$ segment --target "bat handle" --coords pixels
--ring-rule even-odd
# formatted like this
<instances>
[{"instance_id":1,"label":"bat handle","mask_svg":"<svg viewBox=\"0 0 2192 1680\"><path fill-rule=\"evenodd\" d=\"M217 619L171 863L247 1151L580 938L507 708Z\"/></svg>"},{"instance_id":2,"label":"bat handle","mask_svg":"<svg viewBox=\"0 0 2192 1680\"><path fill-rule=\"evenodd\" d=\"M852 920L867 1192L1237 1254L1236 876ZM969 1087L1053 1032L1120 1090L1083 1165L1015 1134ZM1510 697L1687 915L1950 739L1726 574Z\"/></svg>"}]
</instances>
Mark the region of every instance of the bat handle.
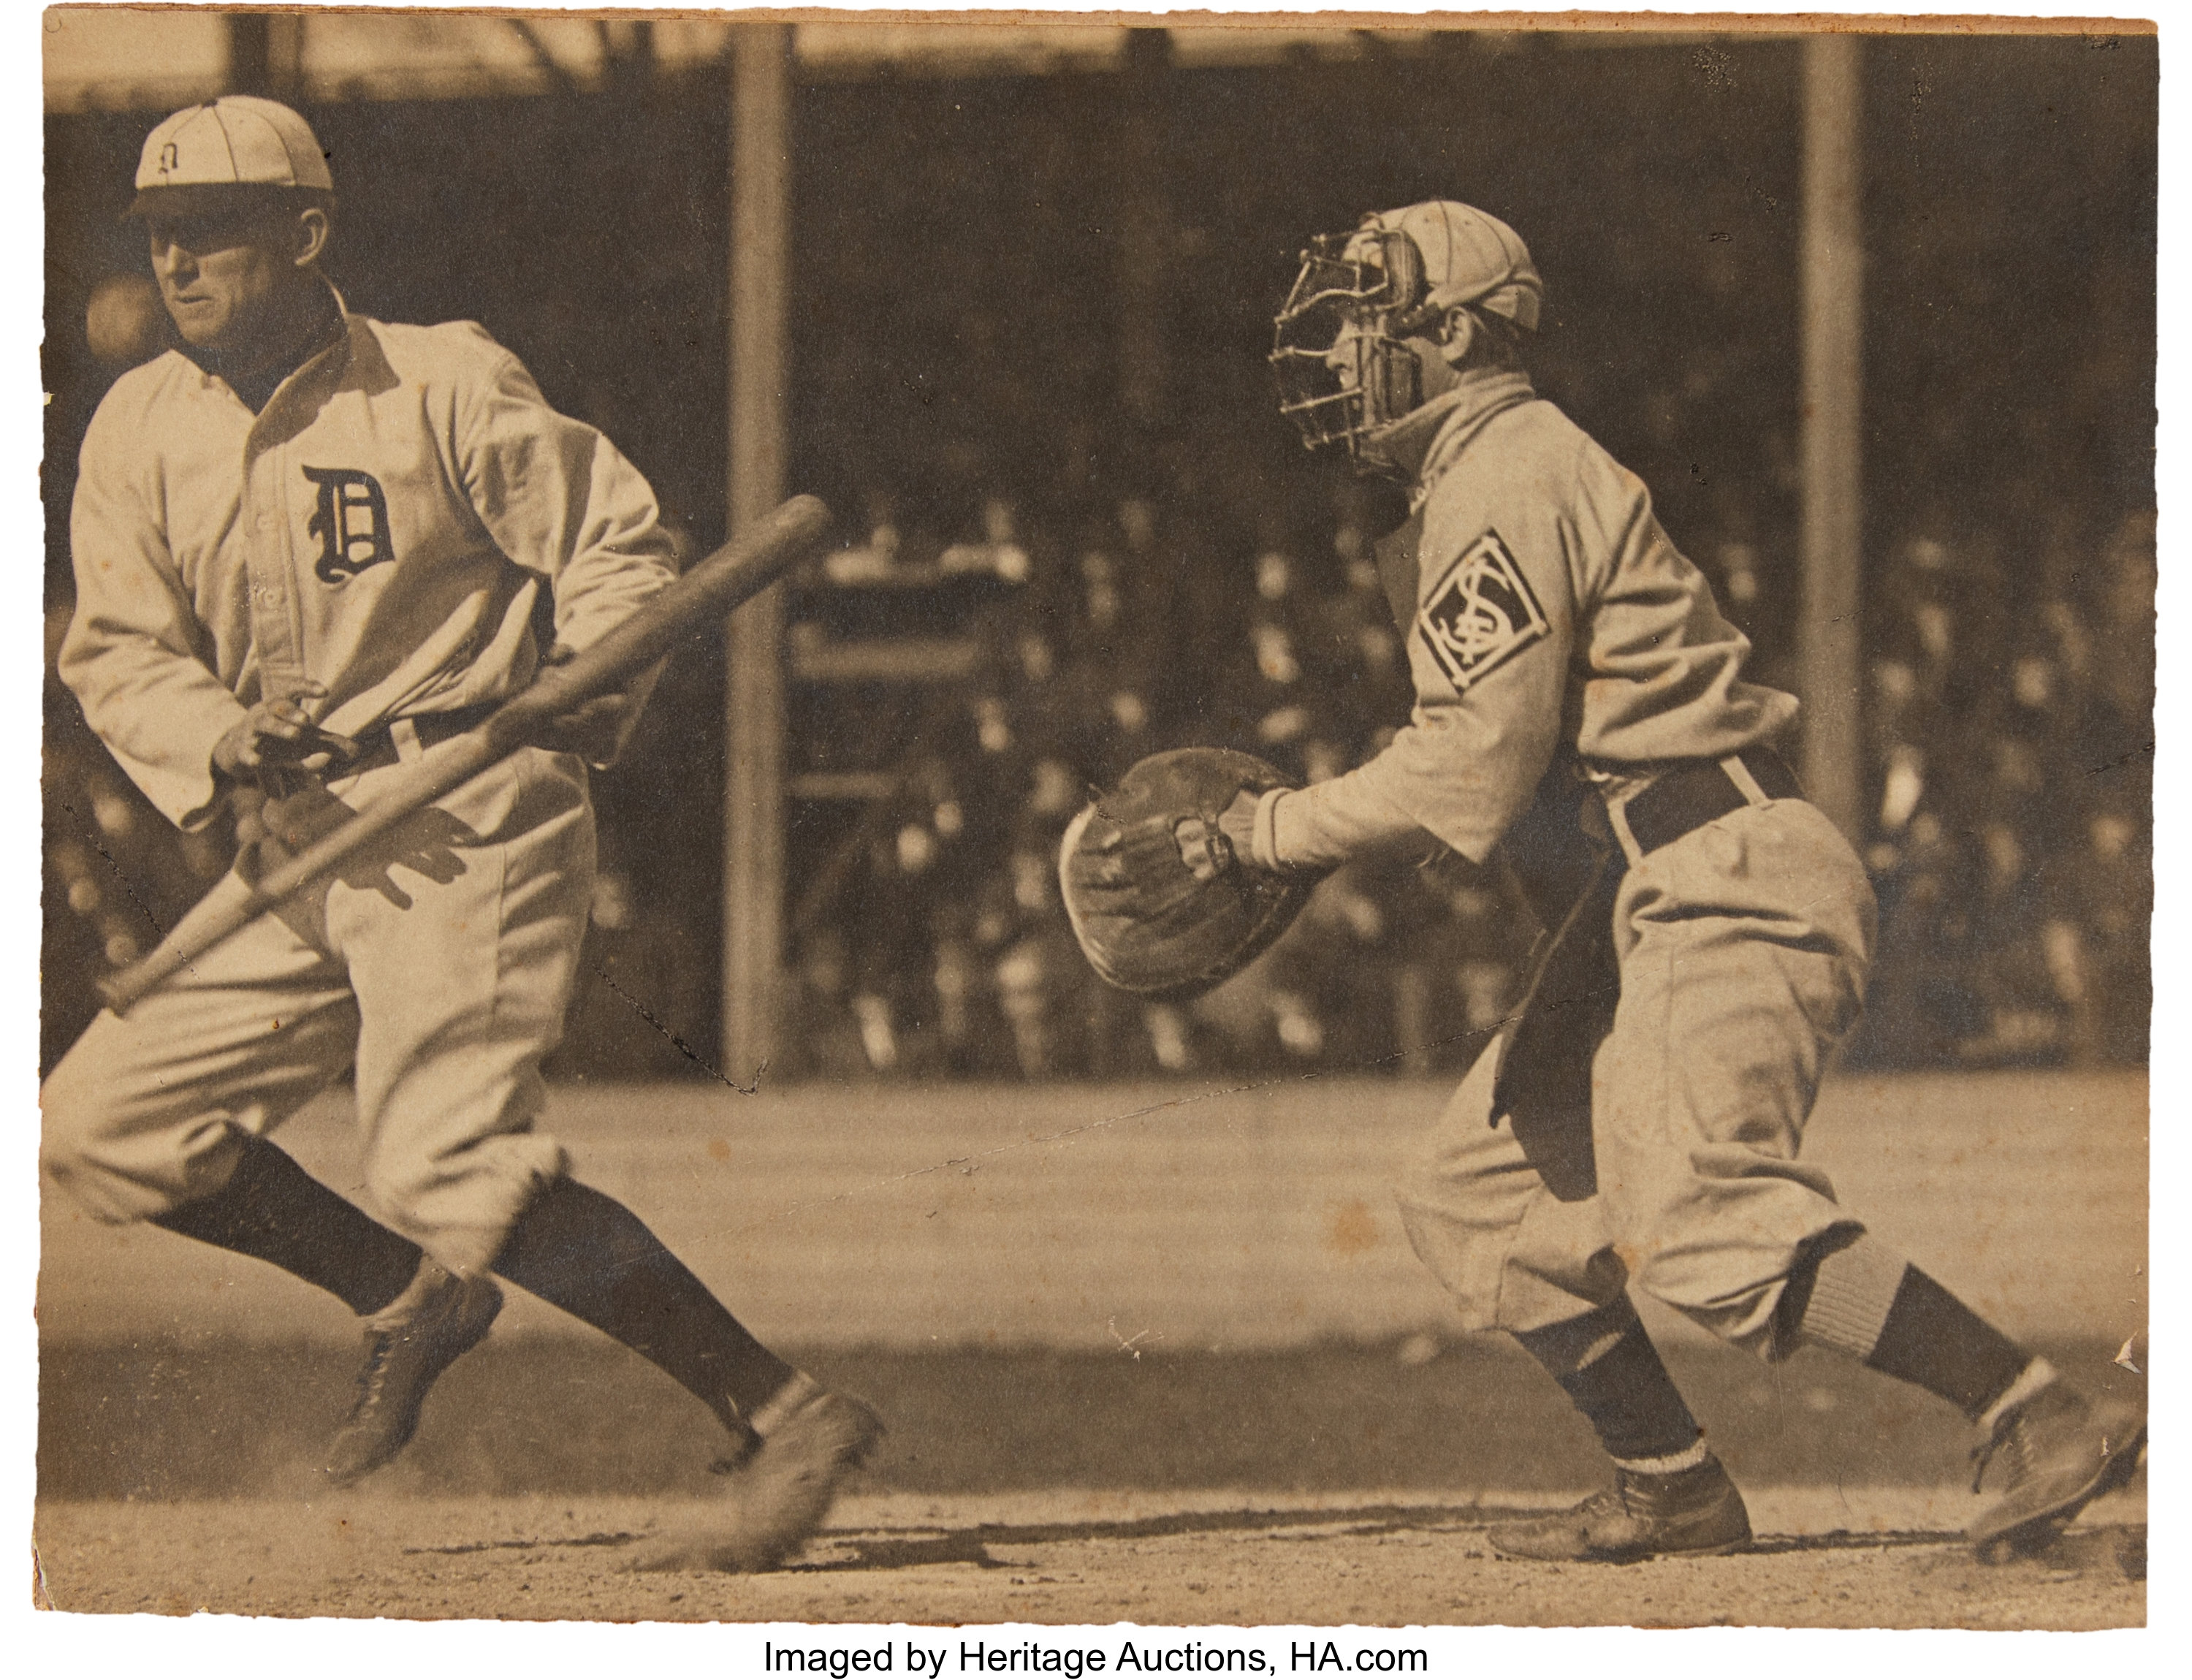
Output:
<instances>
[{"instance_id":1,"label":"bat handle","mask_svg":"<svg viewBox=\"0 0 2192 1680\"><path fill-rule=\"evenodd\" d=\"M138 1002L269 907L269 901L255 891L248 894L204 900L172 929L151 951L127 968L98 978L94 984L106 1008L120 1017Z\"/></svg>"},{"instance_id":2,"label":"bat handle","mask_svg":"<svg viewBox=\"0 0 2192 1680\"><path fill-rule=\"evenodd\" d=\"M142 963L112 974L98 977L94 985L106 1009L117 1016L126 1015L131 1006L146 994L162 985L187 963L187 956L179 951L156 951Z\"/></svg>"}]
</instances>

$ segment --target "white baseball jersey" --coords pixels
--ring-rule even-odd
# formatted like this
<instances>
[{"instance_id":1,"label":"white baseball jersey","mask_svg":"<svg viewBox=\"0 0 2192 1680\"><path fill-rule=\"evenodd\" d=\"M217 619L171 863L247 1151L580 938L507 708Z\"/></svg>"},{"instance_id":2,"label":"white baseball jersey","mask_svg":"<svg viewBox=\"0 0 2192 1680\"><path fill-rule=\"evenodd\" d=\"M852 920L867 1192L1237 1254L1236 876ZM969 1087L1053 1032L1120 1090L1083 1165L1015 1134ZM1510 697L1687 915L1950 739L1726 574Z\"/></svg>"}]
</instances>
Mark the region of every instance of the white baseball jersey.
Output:
<instances>
[{"instance_id":1,"label":"white baseball jersey","mask_svg":"<svg viewBox=\"0 0 2192 1680\"><path fill-rule=\"evenodd\" d=\"M123 376L106 397L86 437L72 531L79 602L60 662L96 732L160 809L186 827L208 820L217 796L212 749L255 699L303 677L327 686L319 721L340 733L498 699L524 686L542 656L531 624L539 589L551 587L557 639L583 648L671 579L673 551L647 483L596 430L554 412L518 362L475 325L393 326L345 314L339 336L283 383L255 417L225 383L175 351ZM218 1190L233 1169L243 1134L271 1132L315 1090L353 1071L366 1191L380 1216L457 1271L484 1270L539 1186L563 1170L562 1148L536 1125L545 1100L539 1063L560 1036L587 923L596 854L586 772L574 757L528 746L418 814L371 856L239 933L122 1016L103 1012L49 1078L43 1090L46 1170L101 1219L140 1220ZM402 766L371 763L334 777L328 791L360 806ZM193 917L246 890L233 871Z\"/></svg>"},{"instance_id":2,"label":"white baseball jersey","mask_svg":"<svg viewBox=\"0 0 2192 1680\"><path fill-rule=\"evenodd\" d=\"M1708 583L1659 528L1645 486L1516 373L1472 376L1453 396L1419 473L1420 523L1413 620L1404 626L1417 699L1411 722L1376 758L1346 775L1278 800L1273 816L1277 855L1289 865L1335 863L1366 846L1423 830L1480 862L1529 802L1564 738L1589 765L1618 774L1685 758L1716 758L1778 735L1797 714L1794 697L1741 680L1749 642L1717 612Z\"/></svg>"},{"instance_id":3,"label":"white baseball jersey","mask_svg":"<svg viewBox=\"0 0 2192 1680\"><path fill-rule=\"evenodd\" d=\"M85 437L71 526L78 607L60 654L60 670L99 735L158 809L187 829L209 820L216 792L209 758L215 744L259 697L302 677L326 685L317 721L351 736L400 717L462 708L511 694L529 683L541 654L529 623L539 587L552 588L557 640L577 649L596 639L674 575L673 549L647 482L597 430L552 410L520 362L475 324L392 325L344 312L342 335L285 380L257 416L222 380L174 351L122 376L104 399Z\"/></svg>"}]
</instances>

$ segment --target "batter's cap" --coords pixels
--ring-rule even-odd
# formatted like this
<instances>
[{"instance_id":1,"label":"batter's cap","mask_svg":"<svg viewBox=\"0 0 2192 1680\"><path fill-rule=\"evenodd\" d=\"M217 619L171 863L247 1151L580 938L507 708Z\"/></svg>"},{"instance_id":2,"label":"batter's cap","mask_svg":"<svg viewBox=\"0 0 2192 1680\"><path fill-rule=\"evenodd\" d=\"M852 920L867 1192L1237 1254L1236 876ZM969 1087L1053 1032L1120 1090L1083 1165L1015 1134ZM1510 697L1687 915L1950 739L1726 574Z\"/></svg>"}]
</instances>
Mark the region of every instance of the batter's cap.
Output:
<instances>
[{"instance_id":1,"label":"batter's cap","mask_svg":"<svg viewBox=\"0 0 2192 1680\"><path fill-rule=\"evenodd\" d=\"M238 94L179 111L161 122L145 142L134 182L137 192L128 214L216 197L220 189L299 189L332 192L333 182L323 151L305 118L286 106L264 98Z\"/></svg>"},{"instance_id":2,"label":"batter's cap","mask_svg":"<svg viewBox=\"0 0 2192 1680\"><path fill-rule=\"evenodd\" d=\"M1542 280L1521 238L1505 223L1486 213L1454 201L1429 201L1364 218L1365 231L1405 233L1413 241L1423 258L1426 286L1424 302L1441 310L1471 305L1486 309L1533 331L1538 328L1544 290Z\"/></svg>"}]
</instances>

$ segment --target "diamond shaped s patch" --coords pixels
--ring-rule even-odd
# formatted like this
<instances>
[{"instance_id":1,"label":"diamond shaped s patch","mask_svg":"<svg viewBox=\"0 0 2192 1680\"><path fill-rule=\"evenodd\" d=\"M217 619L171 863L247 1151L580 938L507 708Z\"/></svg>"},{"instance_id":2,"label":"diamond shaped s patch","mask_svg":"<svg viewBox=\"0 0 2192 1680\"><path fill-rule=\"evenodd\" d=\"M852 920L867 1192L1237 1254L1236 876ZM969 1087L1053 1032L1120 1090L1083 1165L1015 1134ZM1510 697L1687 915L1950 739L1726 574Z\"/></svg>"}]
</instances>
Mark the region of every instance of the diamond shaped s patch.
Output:
<instances>
[{"instance_id":1,"label":"diamond shaped s patch","mask_svg":"<svg viewBox=\"0 0 2192 1680\"><path fill-rule=\"evenodd\" d=\"M1465 550L1417 614L1415 631L1458 694L1519 652L1549 634L1549 622L1521 569L1496 532L1487 529Z\"/></svg>"}]
</instances>

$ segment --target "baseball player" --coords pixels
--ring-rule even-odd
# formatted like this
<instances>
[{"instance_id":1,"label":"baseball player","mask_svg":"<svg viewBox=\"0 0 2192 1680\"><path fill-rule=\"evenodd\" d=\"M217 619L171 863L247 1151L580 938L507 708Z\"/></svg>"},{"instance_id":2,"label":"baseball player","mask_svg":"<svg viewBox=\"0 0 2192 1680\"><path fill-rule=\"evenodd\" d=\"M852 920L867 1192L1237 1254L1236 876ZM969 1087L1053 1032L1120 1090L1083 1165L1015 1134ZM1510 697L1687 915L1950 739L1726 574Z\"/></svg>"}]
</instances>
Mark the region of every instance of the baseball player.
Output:
<instances>
[{"instance_id":1,"label":"baseball player","mask_svg":"<svg viewBox=\"0 0 2192 1680\"><path fill-rule=\"evenodd\" d=\"M2086 1395L2006 1338L1836 1203L1827 1177L1797 1157L1824 1066L1858 1018L1874 937L1874 898L1860 864L1772 747L1796 717L1795 699L1744 680L1748 642L1719 614L1707 583L1658 527L1647 489L1533 388L1520 349L1540 316L1542 282L1521 240L1500 220L1458 203L1432 202L1366 217L1356 231L1316 241L1278 318L1273 362L1287 413L1311 446L1342 445L1360 471L1406 483L1412 517L1380 549L1380 568L1407 643L1416 698L1410 723L1362 767L1302 790L1241 794L1221 823L1237 853L1266 871L1320 871L1382 846L1435 839L1472 862L1511 864L1548 929L1521 1017L1478 1060L1446 1109L1428 1156L1399 1192L1410 1239L1473 1328L1511 1333L1569 1394L1614 1460L1614 1484L1567 1512L1493 1529L1498 1550L1527 1558L1610 1561L1733 1550L1750 1539L1746 1509L1645 1333L1628 1293L1638 1287L1734 1344L1774 1360L1807 1342L1839 1350L1947 1399L1981 1428L1980 1470L2000 1460L2001 1493L1969 1530L1983 1556L2035 1549L2137 1466L2143 1418Z\"/></svg>"},{"instance_id":2,"label":"baseball player","mask_svg":"<svg viewBox=\"0 0 2192 1680\"><path fill-rule=\"evenodd\" d=\"M551 662L595 641L674 575L673 552L648 484L598 431L553 411L521 363L473 323L397 326L351 314L320 270L335 204L325 154L298 113L265 99L231 96L173 114L145 142L133 203L179 343L115 382L87 430L71 529L77 604L59 661L92 727L156 807L188 831L232 802L246 844L209 906L338 823L423 749L475 723ZM798 1544L880 1429L865 1406L826 1391L760 1345L629 1210L568 1175L563 1148L534 1127L545 1100L539 1064L560 1037L590 907L596 853L587 766L608 763L631 731L644 692L597 697L399 829L383 849L225 942L123 1015L100 1014L44 1086L44 1169L100 1219L143 1220L279 1266L337 1295L364 1320L356 1401L327 1449L327 1475L345 1484L391 1461L409 1438L436 1376L486 1335L502 1303L496 1272L641 1351L711 1408L745 1463L739 1546L710 1561L759 1568ZM308 1098L351 1069L373 1219L307 1175L266 1136Z\"/></svg>"}]
</instances>

